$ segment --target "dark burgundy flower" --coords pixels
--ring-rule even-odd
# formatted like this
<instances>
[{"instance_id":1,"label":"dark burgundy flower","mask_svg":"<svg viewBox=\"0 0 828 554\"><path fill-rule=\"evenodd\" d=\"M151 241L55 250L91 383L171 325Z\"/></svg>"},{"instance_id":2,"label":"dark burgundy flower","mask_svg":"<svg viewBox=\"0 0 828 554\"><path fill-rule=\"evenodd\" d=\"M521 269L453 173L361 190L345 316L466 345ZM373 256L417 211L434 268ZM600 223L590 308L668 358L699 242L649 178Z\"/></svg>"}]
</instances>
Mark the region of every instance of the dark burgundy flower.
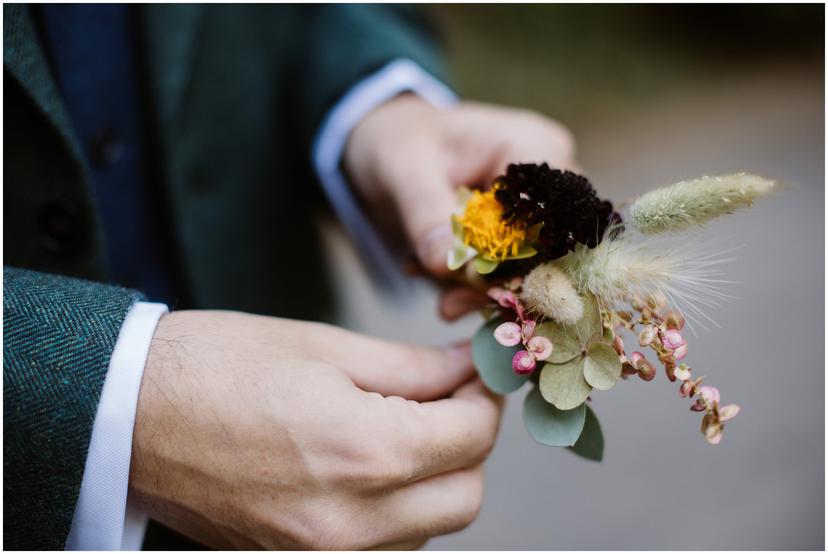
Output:
<instances>
[{"instance_id":1,"label":"dark burgundy flower","mask_svg":"<svg viewBox=\"0 0 828 554\"><path fill-rule=\"evenodd\" d=\"M536 262L554 260L565 255L579 243L593 248L600 243L608 226L621 223L621 218L609 201L599 199L589 181L584 177L569 171L554 170L545 164L512 164L508 166L507 173L495 180L495 197L504 207L504 217L509 223L520 222L527 227L543 223L538 235L539 253Z\"/></svg>"}]
</instances>

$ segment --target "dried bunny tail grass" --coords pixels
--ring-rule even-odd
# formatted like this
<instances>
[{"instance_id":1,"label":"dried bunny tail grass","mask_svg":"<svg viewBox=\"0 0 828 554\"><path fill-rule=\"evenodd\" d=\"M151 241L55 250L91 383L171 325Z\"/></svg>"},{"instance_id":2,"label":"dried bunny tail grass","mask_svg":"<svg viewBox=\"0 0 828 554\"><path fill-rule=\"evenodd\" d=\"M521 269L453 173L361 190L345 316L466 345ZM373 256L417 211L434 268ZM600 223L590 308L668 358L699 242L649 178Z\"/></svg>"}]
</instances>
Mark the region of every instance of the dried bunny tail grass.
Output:
<instances>
[{"instance_id":1,"label":"dried bunny tail grass","mask_svg":"<svg viewBox=\"0 0 828 554\"><path fill-rule=\"evenodd\" d=\"M584 310L583 302L569 278L562 270L549 262L538 266L528 273L524 279L520 296L530 311L543 315L563 324L574 324L582 318Z\"/></svg>"},{"instance_id":2,"label":"dried bunny tail grass","mask_svg":"<svg viewBox=\"0 0 828 554\"><path fill-rule=\"evenodd\" d=\"M750 206L753 201L770 193L775 187L774 181L755 175L744 173L700 178L688 181L684 181L648 192L635 201L631 207L630 212L634 226L643 233L650 234L682 230L692 226L703 224L717 217L734 212L737 209Z\"/></svg>"},{"instance_id":3,"label":"dried bunny tail grass","mask_svg":"<svg viewBox=\"0 0 828 554\"><path fill-rule=\"evenodd\" d=\"M704 308L716 308L720 299L733 298L722 291L722 285L734 282L721 279L722 272L716 267L733 259L720 257L730 251L719 251L712 253L701 244L690 244L686 241L650 241L643 244L635 243L624 236L615 240L606 237L594 250L579 246L575 251L555 262L570 277L579 293L590 292L597 296L603 305L609 306L628 300L634 296L644 297L660 292L666 296L670 304L705 327L701 319L718 326L705 312Z\"/></svg>"}]
</instances>

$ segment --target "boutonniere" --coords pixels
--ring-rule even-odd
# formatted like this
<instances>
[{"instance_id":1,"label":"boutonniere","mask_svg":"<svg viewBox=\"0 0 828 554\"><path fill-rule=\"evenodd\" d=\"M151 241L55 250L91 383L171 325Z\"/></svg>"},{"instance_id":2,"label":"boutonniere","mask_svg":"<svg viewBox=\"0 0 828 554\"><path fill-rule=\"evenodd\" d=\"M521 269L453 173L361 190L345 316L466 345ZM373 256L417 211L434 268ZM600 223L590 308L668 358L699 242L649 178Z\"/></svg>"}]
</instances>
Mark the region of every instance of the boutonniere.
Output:
<instances>
[{"instance_id":1,"label":"boutonniere","mask_svg":"<svg viewBox=\"0 0 828 554\"><path fill-rule=\"evenodd\" d=\"M690 410L702 413L701 432L710 445L721 441L725 424L741 411L737 404L722 405L718 389L704 383L688 363L687 318L696 320L702 328L707 317L704 308L725 297L719 266L725 259L694 241L686 231L753 203L773 190L774 181L746 173L694 179L654 190L633 201L625 221L609 201L600 199L587 179L572 172L549 169L547 164L513 164L484 191L461 189L452 223L455 241L447 262L450 269L471 271L484 283L492 303L482 311L486 321L472 338L473 361L482 380L494 393L507 394L530 382L532 386L524 401L523 418L529 433L541 444L568 447L578 454L597 461L602 458L604 440L598 420L590 405L594 391L612 390L620 381L635 377L647 382L656 378L658 365L670 381L679 383L679 396L691 401Z\"/></svg>"}]
</instances>

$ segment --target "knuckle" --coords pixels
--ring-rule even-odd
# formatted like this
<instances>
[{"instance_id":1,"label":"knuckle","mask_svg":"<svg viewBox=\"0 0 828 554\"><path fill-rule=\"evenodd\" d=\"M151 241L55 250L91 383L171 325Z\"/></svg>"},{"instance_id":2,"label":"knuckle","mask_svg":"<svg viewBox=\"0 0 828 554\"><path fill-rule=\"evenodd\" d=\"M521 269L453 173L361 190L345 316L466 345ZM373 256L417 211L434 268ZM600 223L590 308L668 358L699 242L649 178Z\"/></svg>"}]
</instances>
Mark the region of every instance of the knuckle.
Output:
<instances>
[{"instance_id":1,"label":"knuckle","mask_svg":"<svg viewBox=\"0 0 828 554\"><path fill-rule=\"evenodd\" d=\"M335 505L328 503L319 507L314 511L315 517L309 518L293 532L293 542L302 549L315 550L356 550L363 546L360 540L362 533L357 532L353 523L355 519L355 514L351 514L340 505Z\"/></svg>"},{"instance_id":2,"label":"knuckle","mask_svg":"<svg viewBox=\"0 0 828 554\"><path fill-rule=\"evenodd\" d=\"M345 463L341 465L334 484L365 492L371 492L391 489L405 482L410 472L398 449L394 447L396 441L392 440L385 432L377 432L368 440L362 439L347 457Z\"/></svg>"},{"instance_id":3,"label":"knuckle","mask_svg":"<svg viewBox=\"0 0 828 554\"><path fill-rule=\"evenodd\" d=\"M458 530L465 528L473 522L477 517L482 509L483 497L483 481L482 475L478 478L473 478L467 495L466 500L458 511L455 522Z\"/></svg>"}]
</instances>

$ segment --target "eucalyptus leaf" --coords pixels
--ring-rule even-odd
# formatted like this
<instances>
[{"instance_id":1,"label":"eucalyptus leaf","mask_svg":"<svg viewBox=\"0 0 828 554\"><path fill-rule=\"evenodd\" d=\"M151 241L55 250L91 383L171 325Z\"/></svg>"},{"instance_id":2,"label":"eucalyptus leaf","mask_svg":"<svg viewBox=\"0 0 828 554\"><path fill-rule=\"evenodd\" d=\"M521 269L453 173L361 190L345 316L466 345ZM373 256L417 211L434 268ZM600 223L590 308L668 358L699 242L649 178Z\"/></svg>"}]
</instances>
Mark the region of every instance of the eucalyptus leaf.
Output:
<instances>
[{"instance_id":1,"label":"eucalyptus leaf","mask_svg":"<svg viewBox=\"0 0 828 554\"><path fill-rule=\"evenodd\" d=\"M571 446L577 444L585 424L586 412L586 407L584 403L572 410L561 410L550 404L545 400L536 386L526 396L523 407L523 417L525 426L533 438L541 444L552 446Z\"/></svg>"},{"instance_id":2,"label":"eucalyptus leaf","mask_svg":"<svg viewBox=\"0 0 828 554\"><path fill-rule=\"evenodd\" d=\"M498 267L499 263L498 261L491 260L483 258L482 256L479 256L474 259L474 266L476 271L480 274L488 274L494 271Z\"/></svg>"},{"instance_id":3,"label":"eucalyptus leaf","mask_svg":"<svg viewBox=\"0 0 828 554\"><path fill-rule=\"evenodd\" d=\"M575 444L569 448L574 453L585 458L596 461L601 461L603 457L604 443L604 438L600 424L591 407L584 404L586 408L586 415L583 430L580 436Z\"/></svg>"},{"instance_id":4,"label":"eucalyptus leaf","mask_svg":"<svg viewBox=\"0 0 828 554\"><path fill-rule=\"evenodd\" d=\"M618 355L612 347L606 344L600 343L594 343L589 348L587 355L584 360L584 379L593 387L600 390L610 390L616 383L621 374L621 363Z\"/></svg>"},{"instance_id":5,"label":"eucalyptus leaf","mask_svg":"<svg viewBox=\"0 0 828 554\"><path fill-rule=\"evenodd\" d=\"M577 335L577 331L574 326L564 326L552 321L548 321L536 327L535 335L542 336L550 340L553 344L553 350L550 356L546 361L554 364L565 363L580 355L582 351L581 345Z\"/></svg>"},{"instance_id":6,"label":"eucalyptus leaf","mask_svg":"<svg viewBox=\"0 0 828 554\"><path fill-rule=\"evenodd\" d=\"M495 328L503 322L500 318L496 318L482 325L472 338L472 356L474 364L484 384L492 391L499 394L506 394L521 387L528 377L515 374L511 366L513 356L522 346L507 347L498 343L493 335Z\"/></svg>"},{"instance_id":7,"label":"eucalyptus leaf","mask_svg":"<svg viewBox=\"0 0 828 554\"><path fill-rule=\"evenodd\" d=\"M570 410L583 403L589 395L592 389L583 376L583 358L579 356L563 364L545 364L541 370L538 387L544 399L562 410Z\"/></svg>"}]
</instances>

